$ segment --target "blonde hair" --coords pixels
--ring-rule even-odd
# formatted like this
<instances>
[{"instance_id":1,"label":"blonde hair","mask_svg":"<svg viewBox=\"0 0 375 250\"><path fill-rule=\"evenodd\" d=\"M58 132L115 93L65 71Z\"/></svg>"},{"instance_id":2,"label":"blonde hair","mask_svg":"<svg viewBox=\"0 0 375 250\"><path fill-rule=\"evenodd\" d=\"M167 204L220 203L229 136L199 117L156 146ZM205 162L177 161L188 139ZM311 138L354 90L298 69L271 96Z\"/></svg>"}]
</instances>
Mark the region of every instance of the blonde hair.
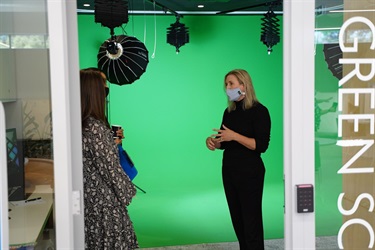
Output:
<instances>
[{"instance_id":1,"label":"blonde hair","mask_svg":"<svg viewBox=\"0 0 375 250\"><path fill-rule=\"evenodd\" d=\"M244 86L245 96L242 107L244 110L249 109L256 103L259 102L256 96L254 86L253 88L252 80L250 76L246 70L240 69L234 69L227 73L224 78L224 89L226 89L226 85L225 83L227 76L232 75L236 77L240 84ZM228 100L228 112L230 112L236 109L236 105L235 102L231 101Z\"/></svg>"}]
</instances>

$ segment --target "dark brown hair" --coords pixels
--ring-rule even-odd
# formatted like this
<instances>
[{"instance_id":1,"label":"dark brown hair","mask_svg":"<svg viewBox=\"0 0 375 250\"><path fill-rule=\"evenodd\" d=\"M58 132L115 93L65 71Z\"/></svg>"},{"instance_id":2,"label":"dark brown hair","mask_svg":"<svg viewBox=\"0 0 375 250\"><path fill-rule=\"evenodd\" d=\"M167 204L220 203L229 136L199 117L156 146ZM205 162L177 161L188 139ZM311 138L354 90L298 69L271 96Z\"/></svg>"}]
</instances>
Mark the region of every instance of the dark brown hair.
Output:
<instances>
[{"instance_id":1,"label":"dark brown hair","mask_svg":"<svg viewBox=\"0 0 375 250\"><path fill-rule=\"evenodd\" d=\"M90 69L84 69L80 70L81 102L81 108L82 128L86 125L87 120L90 116L94 118L102 121L107 125L107 121L105 115L105 100L106 96L104 86L106 84L103 84L104 80L100 72L101 71L97 71Z\"/></svg>"}]
</instances>

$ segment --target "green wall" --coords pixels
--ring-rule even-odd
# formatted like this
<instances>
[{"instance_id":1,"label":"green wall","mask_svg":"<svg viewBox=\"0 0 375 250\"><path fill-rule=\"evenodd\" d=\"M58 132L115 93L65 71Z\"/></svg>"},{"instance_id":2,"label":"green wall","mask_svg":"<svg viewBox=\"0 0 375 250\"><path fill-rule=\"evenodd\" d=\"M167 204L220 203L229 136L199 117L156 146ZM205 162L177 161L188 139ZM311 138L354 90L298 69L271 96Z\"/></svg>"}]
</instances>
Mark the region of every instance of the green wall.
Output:
<instances>
[{"instance_id":1,"label":"green wall","mask_svg":"<svg viewBox=\"0 0 375 250\"><path fill-rule=\"evenodd\" d=\"M237 241L232 228L221 181L221 151L210 152L205 146L205 138L213 133L212 129L219 127L223 112L226 107L226 98L223 88L223 77L230 70L236 68L246 68L252 77L258 98L269 109L272 121L271 140L269 149L263 156L266 167L266 175L263 206L264 208L265 238L283 238L283 131L282 42L274 46L273 53L268 56L266 47L260 40L261 16L185 16L179 21L189 28L190 42L182 47L177 55L174 47L166 43L166 30L175 20L175 16L130 16L129 22L123 29L115 28L115 35L125 34L136 37L144 42L149 52L149 62L146 72L134 84L121 86L110 84L110 122L124 126L126 138L123 145L134 161L139 173L133 183L145 190L146 194L139 191L128 209L131 215L141 247L148 247ZM99 47L110 35L109 29L96 23L93 15L78 15L79 31L79 55L81 68L96 66Z\"/></svg>"}]
</instances>

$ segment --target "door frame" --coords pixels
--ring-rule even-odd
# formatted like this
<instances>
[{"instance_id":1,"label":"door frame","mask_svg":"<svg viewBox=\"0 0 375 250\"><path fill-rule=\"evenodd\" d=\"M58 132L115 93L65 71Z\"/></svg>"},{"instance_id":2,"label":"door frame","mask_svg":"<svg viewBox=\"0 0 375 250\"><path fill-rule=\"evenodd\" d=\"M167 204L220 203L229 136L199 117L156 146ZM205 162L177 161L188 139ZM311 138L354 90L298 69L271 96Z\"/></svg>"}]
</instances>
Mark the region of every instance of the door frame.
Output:
<instances>
[{"instance_id":1,"label":"door frame","mask_svg":"<svg viewBox=\"0 0 375 250\"><path fill-rule=\"evenodd\" d=\"M53 140L54 153L55 199L54 199L56 238L56 249L84 249L84 228L83 205L83 184L82 161L80 96L77 21L77 1L55 0L47 0L48 30L50 42L50 53L49 57L50 63L51 96L52 104Z\"/></svg>"},{"instance_id":2,"label":"door frame","mask_svg":"<svg viewBox=\"0 0 375 250\"><path fill-rule=\"evenodd\" d=\"M285 197L284 220L284 231L285 249L315 249L315 212L309 213L297 213L297 204L296 185L301 184L315 184L314 159L314 56L315 0L283 0L283 40L283 71L284 129L283 133L284 137L284 179Z\"/></svg>"},{"instance_id":3,"label":"door frame","mask_svg":"<svg viewBox=\"0 0 375 250\"><path fill-rule=\"evenodd\" d=\"M8 201L8 181L7 168L6 133L5 113L3 104L0 100L0 179L1 179L0 183L1 187L0 188L0 207L1 205L0 214L0 248L5 250L9 249L9 236Z\"/></svg>"}]
</instances>

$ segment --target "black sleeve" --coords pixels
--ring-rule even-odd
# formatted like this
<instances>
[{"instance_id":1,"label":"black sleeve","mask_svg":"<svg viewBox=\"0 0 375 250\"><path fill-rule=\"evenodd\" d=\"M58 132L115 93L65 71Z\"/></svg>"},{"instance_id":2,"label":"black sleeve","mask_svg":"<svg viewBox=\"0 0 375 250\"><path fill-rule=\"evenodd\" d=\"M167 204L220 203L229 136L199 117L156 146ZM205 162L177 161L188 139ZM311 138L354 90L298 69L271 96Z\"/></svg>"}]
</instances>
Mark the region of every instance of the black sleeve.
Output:
<instances>
[{"instance_id":1,"label":"black sleeve","mask_svg":"<svg viewBox=\"0 0 375 250\"><path fill-rule=\"evenodd\" d=\"M270 139L271 121L270 115L268 110L265 106L261 105L259 105L256 112L257 119L255 119L254 130L255 128L255 134L254 138L256 142L256 147L255 151L259 152L260 153L264 153L268 148Z\"/></svg>"},{"instance_id":2,"label":"black sleeve","mask_svg":"<svg viewBox=\"0 0 375 250\"><path fill-rule=\"evenodd\" d=\"M224 121L225 117L228 112L227 113L227 109L225 109L223 114L222 121L220 126L220 130L224 129L223 126ZM218 149L224 150L226 148L226 144L228 143L225 142L221 142L220 144L220 148Z\"/></svg>"}]
</instances>

